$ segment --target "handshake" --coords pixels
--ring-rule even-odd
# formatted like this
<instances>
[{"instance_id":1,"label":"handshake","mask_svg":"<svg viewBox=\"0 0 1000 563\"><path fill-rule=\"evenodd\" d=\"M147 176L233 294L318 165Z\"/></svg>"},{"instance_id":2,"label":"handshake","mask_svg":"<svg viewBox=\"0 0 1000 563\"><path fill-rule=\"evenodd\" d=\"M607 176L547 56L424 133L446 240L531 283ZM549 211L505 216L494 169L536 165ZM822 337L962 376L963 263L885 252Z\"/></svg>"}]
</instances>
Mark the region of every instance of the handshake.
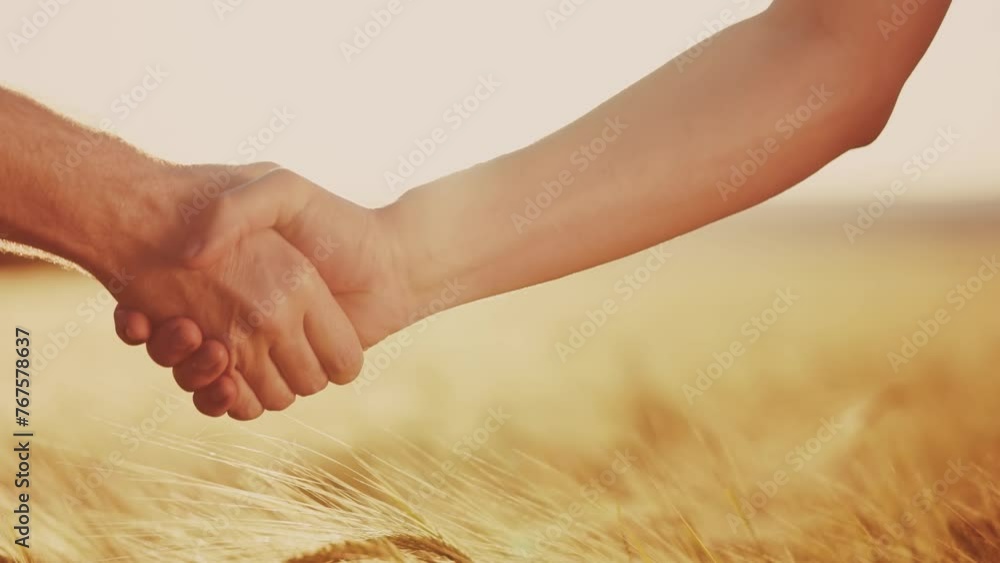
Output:
<instances>
[{"instance_id":1,"label":"handshake","mask_svg":"<svg viewBox=\"0 0 1000 563\"><path fill-rule=\"evenodd\" d=\"M534 143L413 189L387 208L368 209L355 205L276 165L174 166L145 155L112 136L91 132L0 86L0 227L10 242L66 258L95 275L118 300L116 323L120 337L130 344L146 343L151 358L169 368L203 414L249 420L322 390L328 383L347 384L362 371L363 350L435 311L561 278L638 252L761 203L808 177L845 152L871 143L885 126L906 79L925 52L951 3L930 3L889 42L862 23L891 17L889 3L857 1L831 7L821 2L776 2L764 13L719 33L711 55L700 59L696 70L682 73L669 63L573 122ZM809 123L740 186L739 192L719 198L719 180L731 174L732 163L744 161L746 145L774 135L775 121L814 94L818 83L844 93L811 110ZM454 279L463 287L459 296L440 298ZM86 157L66 166L55 166L80 152L87 147ZM759 72L732 72L745 62ZM554 181L569 189L548 190ZM608 135L610 122L620 134Z\"/></svg>"},{"instance_id":2,"label":"handshake","mask_svg":"<svg viewBox=\"0 0 1000 563\"><path fill-rule=\"evenodd\" d=\"M185 188L157 190L161 194L175 194L174 212L188 224L171 236L179 242L129 261L128 267L134 280L111 288L119 302L115 317L118 334L127 344L146 344L150 357L159 364L173 369L178 386L193 394L194 404L203 414L250 421L268 410L283 410L297 398L321 392L329 382L346 385L358 376L362 367L364 350L429 313L423 293L410 282L410 261L420 253L407 254L410 243L393 219L392 207L376 210L363 208L332 194L296 174L271 163L235 167L209 166L174 168L171 177L184 179L170 183ZM216 197L191 204L199 187Z\"/></svg>"}]
</instances>

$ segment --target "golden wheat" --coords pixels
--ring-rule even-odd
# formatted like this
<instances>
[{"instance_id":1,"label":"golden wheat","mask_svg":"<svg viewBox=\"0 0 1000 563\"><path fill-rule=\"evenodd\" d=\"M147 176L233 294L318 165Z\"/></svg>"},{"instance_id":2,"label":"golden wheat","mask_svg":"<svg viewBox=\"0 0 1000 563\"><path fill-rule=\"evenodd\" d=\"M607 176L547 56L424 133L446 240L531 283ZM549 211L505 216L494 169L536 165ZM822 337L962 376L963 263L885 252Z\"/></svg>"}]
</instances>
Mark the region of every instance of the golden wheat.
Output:
<instances>
[{"instance_id":1,"label":"golden wheat","mask_svg":"<svg viewBox=\"0 0 1000 563\"><path fill-rule=\"evenodd\" d=\"M821 260L811 248L743 256L720 245L673 249L678 260L696 254L683 268L655 280L564 365L543 345L566 338L566 330L633 265L626 263L593 273L583 291L558 286L453 312L439 320L363 393L329 391L256 425L204 421L179 405L166 420L150 424L154 398L181 397L162 372L150 370L141 350L117 350L110 330L85 332L37 381L39 434L47 438L37 462L37 483L46 487L34 507L31 555L15 547L8 531L0 542L0 560L12 563L169 561L179 563L384 561L506 562L851 563L987 563L1000 561L1000 432L996 420L1000 282L986 287L896 374L885 357L929 315L947 303L947 290L974 272L980 256L992 251L993 240L955 239L924 245L888 244L874 231L865 236L871 255L830 245ZM742 334L740 328L789 283L803 298L693 403L682 388ZM16 281L25 300L3 303L15 318L27 318L48 299L56 311L71 311L93 288L64 273ZM511 414L510 420L488 433L483 420L497 407ZM525 326L543 304L557 319L547 326ZM160 379L155 394L137 373ZM732 268L744 272L738 290L732 284ZM468 326L489 326L479 340Z\"/></svg>"},{"instance_id":2,"label":"golden wheat","mask_svg":"<svg viewBox=\"0 0 1000 563\"><path fill-rule=\"evenodd\" d=\"M309 554L287 560L286 563L331 563L364 559L377 559L404 562L403 552L413 554L419 557L421 561L434 562L445 560L455 563L471 563L472 560L457 548L438 538L403 535L393 535L362 541L349 541L331 545Z\"/></svg>"}]
</instances>

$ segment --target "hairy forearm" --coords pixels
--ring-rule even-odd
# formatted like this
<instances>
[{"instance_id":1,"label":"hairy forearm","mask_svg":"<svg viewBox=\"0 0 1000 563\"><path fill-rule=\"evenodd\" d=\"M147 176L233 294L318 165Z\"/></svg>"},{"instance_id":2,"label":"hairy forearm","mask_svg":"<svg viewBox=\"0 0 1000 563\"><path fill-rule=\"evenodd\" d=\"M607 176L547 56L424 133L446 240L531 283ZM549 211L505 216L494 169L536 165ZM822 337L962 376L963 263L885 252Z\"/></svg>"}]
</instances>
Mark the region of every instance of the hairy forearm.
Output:
<instances>
[{"instance_id":1,"label":"hairy forearm","mask_svg":"<svg viewBox=\"0 0 1000 563\"><path fill-rule=\"evenodd\" d=\"M866 5L843 30L812 2L783 0L761 15L731 28L671 62L569 126L527 148L412 191L381 213L408 238L403 244L417 293L459 276L471 289L462 296L468 301L551 280L637 252L768 199L804 179L846 151L870 142L881 130L904 82L930 41L948 4L932 1L899 36L887 42L856 31L867 26L876 30L881 2Z\"/></svg>"},{"instance_id":2,"label":"hairy forearm","mask_svg":"<svg viewBox=\"0 0 1000 563\"><path fill-rule=\"evenodd\" d=\"M0 139L0 183L5 204L0 208L0 229L8 240L48 252L76 263L103 281L120 273L127 256L137 256L156 245L155 222L166 213L163 198L156 197L155 188L170 167L139 152L117 138L88 129L59 116L24 96L0 88L0 129L5 133Z\"/></svg>"}]
</instances>

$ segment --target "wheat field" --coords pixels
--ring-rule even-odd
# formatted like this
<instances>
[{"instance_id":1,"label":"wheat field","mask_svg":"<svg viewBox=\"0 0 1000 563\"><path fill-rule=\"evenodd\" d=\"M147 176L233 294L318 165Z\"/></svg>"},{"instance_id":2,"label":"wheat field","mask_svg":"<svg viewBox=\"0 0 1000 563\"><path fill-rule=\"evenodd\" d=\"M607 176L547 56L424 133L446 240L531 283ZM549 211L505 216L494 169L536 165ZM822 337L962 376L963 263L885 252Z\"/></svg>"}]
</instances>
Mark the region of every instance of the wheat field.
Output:
<instances>
[{"instance_id":1,"label":"wheat field","mask_svg":"<svg viewBox=\"0 0 1000 563\"><path fill-rule=\"evenodd\" d=\"M94 283L72 272L12 267L0 272L0 309L7 324L25 326L35 333L36 355L48 341L65 346L33 374L32 549L15 548L11 525L13 455L3 456L4 539L0 551L10 561L332 562L336 561L893 562L1000 561L1000 446L997 421L1000 281L984 275L996 249L997 210L984 206L973 209L895 209L852 244L841 229L853 208L766 208L671 242L661 268L645 272L646 253L571 278L449 312L414 330L409 346L383 345L369 351L365 384L333 389L249 424L201 418L164 371L113 338L111 312ZM81 326L78 336L61 338L68 321ZM597 323L607 300L614 310Z\"/></svg>"}]
</instances>

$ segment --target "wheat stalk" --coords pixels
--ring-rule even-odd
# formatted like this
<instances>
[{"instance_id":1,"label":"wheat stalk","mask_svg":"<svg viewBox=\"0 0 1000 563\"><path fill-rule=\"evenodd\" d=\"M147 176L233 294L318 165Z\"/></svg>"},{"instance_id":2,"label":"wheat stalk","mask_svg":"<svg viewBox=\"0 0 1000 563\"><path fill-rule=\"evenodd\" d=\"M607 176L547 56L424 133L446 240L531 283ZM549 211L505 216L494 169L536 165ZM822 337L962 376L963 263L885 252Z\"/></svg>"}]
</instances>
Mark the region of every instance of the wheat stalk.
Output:
<instances>
[{"instance_id":1,"label":"wheat stalk","mask_svg":"<svg viewBox=\"0 0 1000 563\"><path fill-rule=\"evenodd\" d=\"M285 563L333 563L366 559L379 559L403 562L403 551L416 556L422 561L433 563L443 558L454 563L472 563L471 559L457 548L438 538L407 535L401 534L381 537L368 540L342 542L329 545L315 552L287 560Z\"/></svg>"}]
</instances>

